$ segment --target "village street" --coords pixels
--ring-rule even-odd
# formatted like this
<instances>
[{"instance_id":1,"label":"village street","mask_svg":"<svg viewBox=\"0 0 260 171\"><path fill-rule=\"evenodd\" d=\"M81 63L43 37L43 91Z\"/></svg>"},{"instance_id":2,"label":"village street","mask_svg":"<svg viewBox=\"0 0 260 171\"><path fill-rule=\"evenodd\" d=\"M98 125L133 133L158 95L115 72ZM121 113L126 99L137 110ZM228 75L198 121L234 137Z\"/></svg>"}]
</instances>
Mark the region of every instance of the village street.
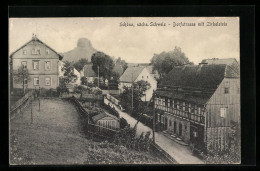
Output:
<instances>
[{"instance_id":1,"label":"village street","mask_svg":"<svg viewBox=\"0 0 260 171\"><path fill-rule=\"evenodd\" d=\"M189 146L184 146L177 143L162 134L158 132L155 132L155 141L157 145L158 145L170 155L180 164L204 164L204 162L195 156L193 156L191 152L188 147ZM119 112L120 117L121 117L125 118L132 128L133 127L134 127L137 121L132 117L126 113L124 112L123 112L115 106L114 105L115 109ZM151 136L150 136L152 139L152 129L139 122L137 126L137 135L140 135L143 131L144 133L148 131L150 131L151 132Z\"/></svg>"},{"instance_id":2,"label":"village street","mask_svg":"<svg viewBox=\"0 0 260 171\"><path fill-rule=\"evenodd\" d=\"M40 111L39 112L38 100L34 100L32 105L33 109L33 124L31 124L31 105L28 105L23 112L18 114L14 119L10 120L10 138L11 142L10 146L12 151L17 150L20 154L20 159L29 158L23 163L28 164L83 164L87 159L89 145L82 128L76 110L73 105L66 101L58 99L41 99Z\"/></svg>"}]
</instances>

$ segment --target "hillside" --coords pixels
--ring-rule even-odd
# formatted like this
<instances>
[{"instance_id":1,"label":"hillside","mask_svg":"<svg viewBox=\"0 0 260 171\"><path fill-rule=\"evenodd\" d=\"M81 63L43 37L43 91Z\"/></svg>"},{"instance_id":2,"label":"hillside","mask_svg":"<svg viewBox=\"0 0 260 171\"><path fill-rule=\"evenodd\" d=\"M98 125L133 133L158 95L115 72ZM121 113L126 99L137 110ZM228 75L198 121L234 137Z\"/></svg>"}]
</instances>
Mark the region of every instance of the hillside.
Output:
<instances>
[{"instance_id":1,"label":"hillside","mask_svg":"<svg viewBox=\"0 0 260 171\"><path fill-rule=\"evenodd\" d=\"M75 61L75 62L82 58L84 58L88 60L89 61L91 61L91 57L93 53L97 52L97 50L93 48L91 42L86 38L79 38L77 43L77 47L72 50L69 51L62 54L64 57L63 56L63 61L67 60L68 61Z\"/></svg>"}]
</instances>

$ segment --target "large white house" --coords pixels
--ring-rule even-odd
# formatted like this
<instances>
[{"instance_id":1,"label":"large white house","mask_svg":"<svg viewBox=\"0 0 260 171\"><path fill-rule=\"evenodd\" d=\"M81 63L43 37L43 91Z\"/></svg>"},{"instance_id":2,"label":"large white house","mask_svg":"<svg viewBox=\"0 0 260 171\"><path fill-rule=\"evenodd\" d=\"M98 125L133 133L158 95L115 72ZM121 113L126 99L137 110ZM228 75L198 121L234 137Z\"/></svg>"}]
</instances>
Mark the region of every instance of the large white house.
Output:
<instances>
[{"instance_id":1,"label":"large white house","mask_svg":"<svg viewBox=\"0 0 260 171\"><path fill-rule=\"evenodd\" d=\"M128 67L120 78L119 88L120 92L121 93L122 93L124 89L123 90L124 86L129 87L131 87L134 82L141 81L141 80L146 81L151 84L151 88L146 91L144 97L142 97L142 101L150 101L151 97L152 99L153 91L157 89L157 82L147 69L147 68L142 66L138 66L136 67Z\"/></svg>"}]
</instances>

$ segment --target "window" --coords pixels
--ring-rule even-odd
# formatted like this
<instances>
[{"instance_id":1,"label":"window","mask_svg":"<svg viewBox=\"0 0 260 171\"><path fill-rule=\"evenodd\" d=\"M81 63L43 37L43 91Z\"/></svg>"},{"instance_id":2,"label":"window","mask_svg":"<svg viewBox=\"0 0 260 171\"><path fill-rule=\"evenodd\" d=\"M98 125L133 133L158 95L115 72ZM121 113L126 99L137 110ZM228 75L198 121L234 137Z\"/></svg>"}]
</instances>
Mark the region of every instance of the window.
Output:
<instances>
[{"instance_id":1,"label":"window","mask_svg":"<svg viewBox=\"0 0 260 171\"><path fill-rule=\"evenodd\" d=\"M28 84L28 80L26 79L24 79L24 84L27 85Z\"/></svg>"},{"instance_id":2,"label":"window","mask_svg":"<svg viewBox=\"0 0 260 171\"><path fill-rule=\"evenodd\" d=\"M32 49L32 53L33 55L37 55L40 54L40 49Z\"/></svg>"},{"instance_id":3,"label":"window","mask_svg":"<svg viewBox=\"0 0 260 171\"><path fill-rule=\"evenodd\" d=\"M201 110L200 109L202 108L198 107L198 114L200 115L201 114Z\"/></svg>"},{"instance_id":4,"label":"window","mask_svg":"<svg viewBox=\"0 0 260 171\"><path fill-rule=\"evenodd\" d=\"M229 88L224 88L224 94L228 94L229 92Z\"/></svg>"},{"instance_id":5,"label":"window","mask_svg":"<svg viewBox=\"0 0 260 171\"><path fill-rule=\"evenodd\" d=\"M142 80L144 78L142 75Z\"/></svg>"},{"instance_id":6,"label":"window","mask_svg":"<svg viewBox=\"0 0 260 171\"><path fill-rule=\"evenodd\" d=\"M22 61L23 68L26 69L27 67L27 61Z\"/></svg>"},{"instance_id":7,"label":"window","mask_svg":"<svg viewBox=\"0 0 260 171\"><path fill-rule=\"evenodd\" d=\"M240 88L237 88L237 92L239 95L240 91Z\"/></svg>"},{"instance_id":8,"label":"window","mask_svg":"<svg viewBox=\"0 0 260 171\"><path fill-rule=\"evenodd\" d=\"M170 100L170 105L168 106L173 107L173 100Z\"/></svg>"},{"instance_id":9,"label":"window","mask_svg":"<svg viewBox=\"0 0 260 171\"><path fill-rule=\"evenodd\" d=\"M47 56L49 54L49 50L47 48L46 52Z\"/></svg>"},{"instance_id":10,"label":"window","mask_svg":"<svg viewBox=\"0 0 260 171\"><path fill-rule=\"evenodd\" d=\"M33 61L33 69L35 70L39 70L39 61Z\"/></svg>"},{"instance_id":11,"label":"window","mask_svg":"<svg viewBox=\"0 0 260 171\"><path fill-rule=\"evenodd\" d=\"M183 102L183 111L187 110L186 109L185 102Z\"/></svg>"},{"instance_id":12,"label":"window","mask_svg":"<svg viewBox=\"0 0 260 171\"><path fill-rule=\"evenodd\" d=\"M195 113L195 108L193 104L191 106L191 113Z\"/></svg>"},{"instance_id":13,"label":"window","mask_svg":"<svg viewBox=\"0 0 260 171\"><path fill-rule=\"evenodd\" d=\"M49 61L45 61L45 70L51 70L51 62Z\"/></svg>"},{"instance_id":14,"label":"window","mask_svg":"<svg viewBox=\"0 0 260 171\"><path fill-rule=\"evenodd\" d=\"M174 108L177 109L177 101L174 101Z\"/></svg>"},{"instance_id":15,"label":"window","mask_svg":"<svg viewBox=\"0 0 260 171\"><path fill-rule=\"evenodd\" d=\"M169 126L172 126L172 121L170 120L169 122Z\"/></svg>"},{"instance_id":16,"label":"window","mask_svg":"<svg viewBox=\"0 0 260 171\"><path fill-rule=\"evenodd\" d=\"M39 85L39 77L35 77L34 80L34 85Z\"/></svg>"},{"instance_id":17,"label":"window","mask_svg":"<svg viewBox=\"0 0 260 171\"><path fill-rule=\"evenodd\" d=\"M48 76L46 79L45 77L45 84L46 86L50 86L51 84L51 80Z\"/></svg>"},{"instance_id":18,"label":"window","mask_svg":"<svg viewBox=\"0 0 260 171\"><path fill-rule=\"evenodd\" d=\"M220 108L220 117L225 118L226 118L226 114L227 108Z\"/></svg>"},{"instance_id":19,"label":"window","mask_svg":"<svg viewBox=\"0 0 260 171\"><path fill-rule=\"evenodd\" d=\"M27 54L27 50L23 50L23 55L26 55Z\"/></svg>"},{"instance_id":20,"label":"window","mask_svg":"<svg viewBox=\"0 0 260 171\"><path fill-rule=\"evenodd\" d=\"M147 77L148 79L148 76Z\"/></svg>"}]
</instances>

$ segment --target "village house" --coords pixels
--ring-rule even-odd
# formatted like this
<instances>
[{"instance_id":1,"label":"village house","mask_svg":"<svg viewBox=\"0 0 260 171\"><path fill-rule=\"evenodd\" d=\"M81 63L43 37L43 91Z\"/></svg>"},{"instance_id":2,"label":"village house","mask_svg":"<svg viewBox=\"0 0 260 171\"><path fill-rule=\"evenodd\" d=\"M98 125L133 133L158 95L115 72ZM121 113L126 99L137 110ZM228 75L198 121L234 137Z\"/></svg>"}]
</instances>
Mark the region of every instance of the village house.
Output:
<instances>
[{"instance_id":1,"label":"village house","mask_svg":"<svg viewBox=\"0 0 260 171\"><path fill-rule=\"evenodd\" d=\"M53 49L44 43L35 36L37 35L33 35L32 39L19 48L10 55L10 87L13 88L19 88L17 89L23 88L21 83L15 83L13 76L13 72L17 71L19 67L23 66L23 67L28 69L30 80L24 80L25 86L29 89L39 88L50 89L55 89L59 84L59 78L58 63L63 57Z\"/></svg>"},{"instance_id":2,"label":"village house","mask_svg":"<svg viewBox=\"0 0 260 171\"><path fill-rule=\"evenodd\" d=\"M155 94L156 121L161 127L161 131L165 130L171 136L176 137L189 144L193 144L196 148L212 151L226 151L230 146L230 135L232 123L233 122L240 124L240 81L239 64L234 58L226 61L223 60L216 63L211 63L207 64L205 60L198 65L183 66L173 68L162 82Z\"/></svg>"},{"instance_id":3,"label":"village house","mask_svg":"<svg viewBox=\"0 0 260 171\"><path fill-rule=\"evenodd\" d=\"M97 75L92 68L93 64L86 64L80 72L80 76L83 77L87 78L87 81L90 83L94 83L94 80L99 78L98 77Z\"/></svg>"},{"instance_id":4,"label":"village house","mask_svg":"<svg viewBox=\"0 0 260 171\"><path fill-rule=\"evenodd\" d=\"M144 97L142 97L142 101L150 101L151 97L152 99L153 91L157 89L157 82L155 79L149 72L146 68L147 67L128 67L120 78L119 89L121 94L123 91L125 86L128 87L132 87L132 84L138 81L142 81L140 80L146 81L151 84L151 88L146 91Z\"/></svg>"}]
</instances>

